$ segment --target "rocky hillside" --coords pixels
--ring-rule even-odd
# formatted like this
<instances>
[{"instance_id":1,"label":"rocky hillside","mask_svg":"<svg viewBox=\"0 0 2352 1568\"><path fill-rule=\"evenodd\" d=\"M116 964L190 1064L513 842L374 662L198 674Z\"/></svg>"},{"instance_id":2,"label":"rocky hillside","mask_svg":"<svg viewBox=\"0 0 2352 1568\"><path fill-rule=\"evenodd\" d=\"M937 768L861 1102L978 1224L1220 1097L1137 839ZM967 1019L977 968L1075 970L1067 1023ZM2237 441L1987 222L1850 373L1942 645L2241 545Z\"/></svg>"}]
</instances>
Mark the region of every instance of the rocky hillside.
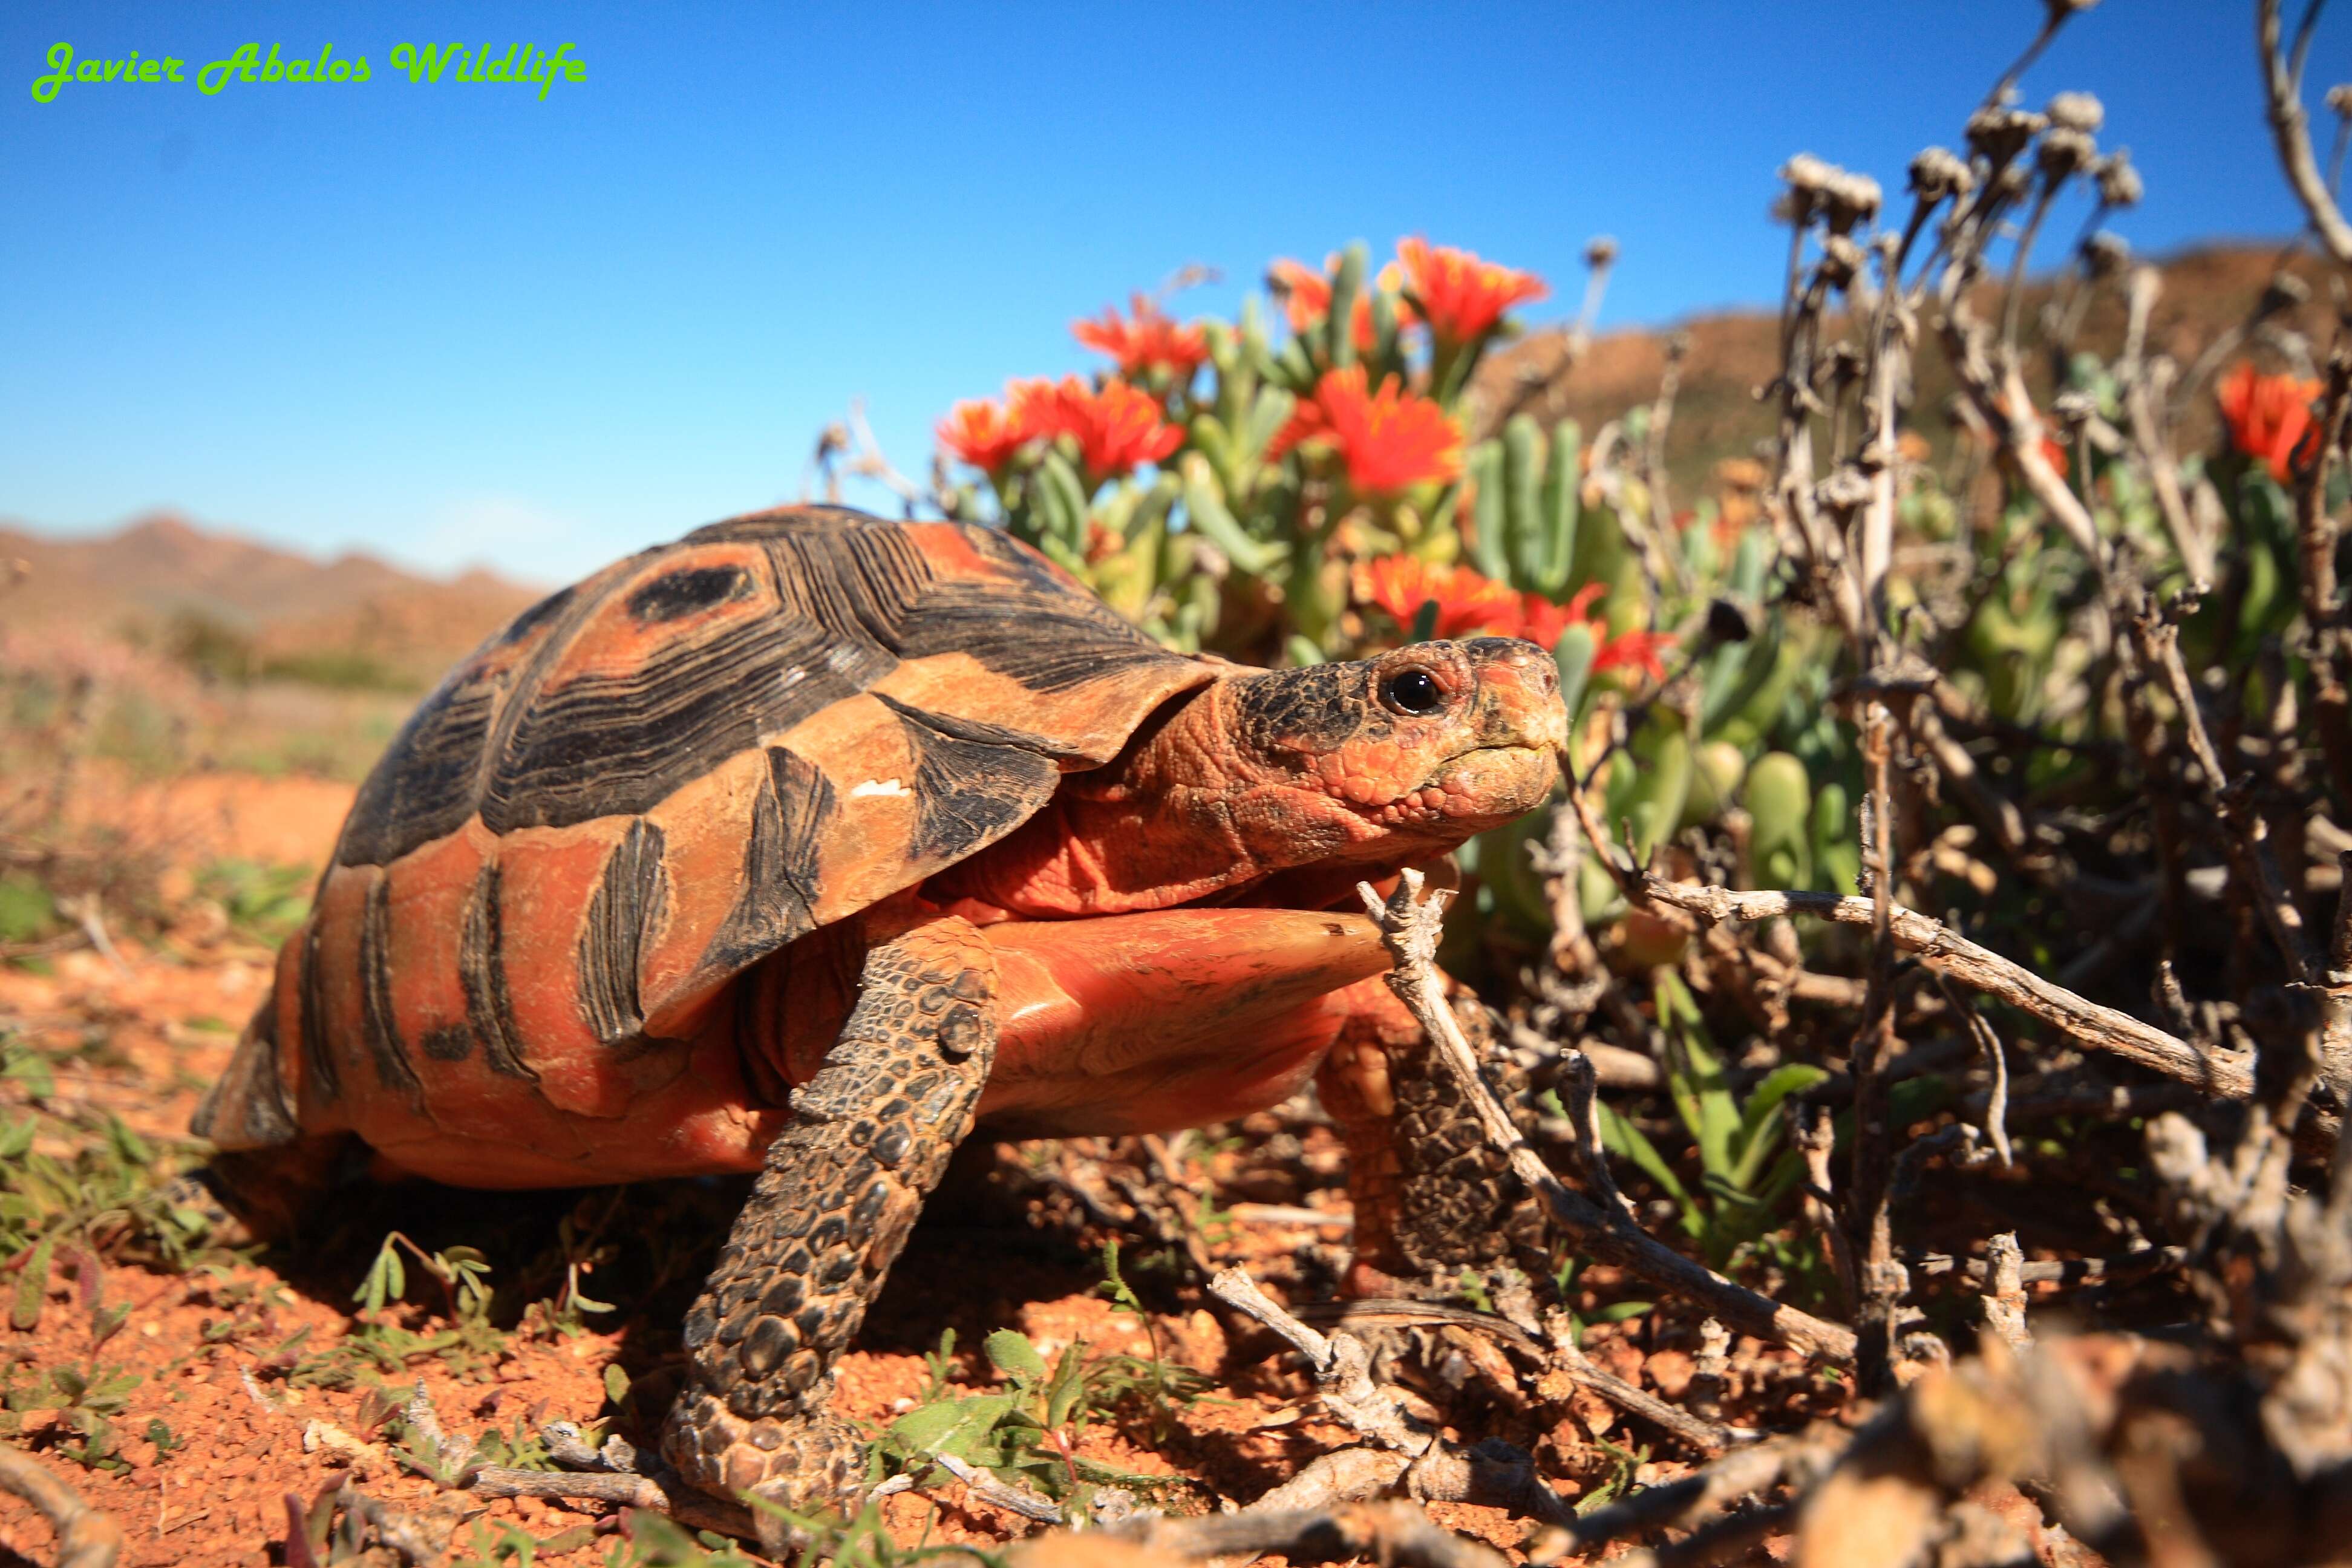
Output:
<instances>
[{"instance_id":1,"label":"rocky hillside","mask_svg":"<svg viewBox=\"0 0 2352 1568\"><path fill-rule=\"evenodd\" d=\"M336 684L420 689L492 629L532 601L539 592L478 570L446 581L419 576L362 553L346 553L329 562L196 526L177 514L158 512L106 536L68 538L0 526L0 568L16 580L0 597L0 623L21 632L59 627L110 637L171 652L219 674L306 676Z\"/></svg>"}]
</instances>

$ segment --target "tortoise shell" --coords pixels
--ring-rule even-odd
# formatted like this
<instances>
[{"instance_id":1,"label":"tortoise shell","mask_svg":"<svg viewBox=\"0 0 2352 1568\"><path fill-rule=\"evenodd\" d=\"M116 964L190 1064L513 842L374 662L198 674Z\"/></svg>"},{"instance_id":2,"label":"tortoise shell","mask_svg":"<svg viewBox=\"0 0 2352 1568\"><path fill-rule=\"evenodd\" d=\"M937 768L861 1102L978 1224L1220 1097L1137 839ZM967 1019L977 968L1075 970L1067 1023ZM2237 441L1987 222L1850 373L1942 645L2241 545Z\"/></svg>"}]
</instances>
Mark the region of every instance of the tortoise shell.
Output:
<instances>
[{"instance_id":1,"label":"tortoise shell","mask_svg":"<svg viewBox=\"0 0 2352 1568\"><path fill-rule=\"evenodd\" d=\"M647 1168L701 1169L719 1143L755 1160L767 1114L705 1022L743 972L814 931L844 921L1003 838L1048 802L1062 773L1110 762L1154 709L1214 678L1217 666L1162 650L1037 553L996 531L963 522L896 523L838 508L796 507L734 518L629 558L529 609L463 662L416 710L360 790L306 924L280 954L276 987L195 1129L226 1149L268 1147L311 1131L356 1130L381 1152L469 1140L530 1142L577 1172L599 1146L574 1119L620 1119L677 1146Z\"/></svg>"}]
</instances>

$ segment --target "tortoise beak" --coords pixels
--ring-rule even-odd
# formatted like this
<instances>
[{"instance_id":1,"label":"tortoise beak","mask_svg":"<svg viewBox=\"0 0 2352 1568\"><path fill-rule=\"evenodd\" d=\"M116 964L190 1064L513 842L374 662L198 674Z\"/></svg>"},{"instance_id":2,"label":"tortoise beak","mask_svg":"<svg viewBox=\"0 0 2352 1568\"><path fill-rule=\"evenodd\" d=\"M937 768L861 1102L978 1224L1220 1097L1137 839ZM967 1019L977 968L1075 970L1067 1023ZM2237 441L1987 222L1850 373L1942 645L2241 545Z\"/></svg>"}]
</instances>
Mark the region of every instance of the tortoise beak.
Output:
<instances>
[{"instance_id":1,"label":"tortoise beak","mask_svg":"<svg viewBox=\"0 0 2352 1568\"><path fill-rule=\"evenodd\" d=\"M1559 689L1557 666L1549 654L1530 641L1504 638L1480 638L1467 645L1479 683L1475 710L1475 731L1479 747L1522 748L1556 753L1565 743L1568 720Z\"/></svg>"},{"instance_id":2,"label":"tortoise beak","mask_svg":"<svg viewBox=\"0 0 2352 1568\"><path fill-rule=\"evenodd\" d=\"M1449 795L1476 804L1475 815L1499 824L1535 807L1549 797L1559 778L1559 757L1565 744L1568 722L1553 658L1537 645L1518 639L1482 638L1465 644L1479 682L1463 751L1445 763L1435 782Z\"/></svg>"}]
</instances>

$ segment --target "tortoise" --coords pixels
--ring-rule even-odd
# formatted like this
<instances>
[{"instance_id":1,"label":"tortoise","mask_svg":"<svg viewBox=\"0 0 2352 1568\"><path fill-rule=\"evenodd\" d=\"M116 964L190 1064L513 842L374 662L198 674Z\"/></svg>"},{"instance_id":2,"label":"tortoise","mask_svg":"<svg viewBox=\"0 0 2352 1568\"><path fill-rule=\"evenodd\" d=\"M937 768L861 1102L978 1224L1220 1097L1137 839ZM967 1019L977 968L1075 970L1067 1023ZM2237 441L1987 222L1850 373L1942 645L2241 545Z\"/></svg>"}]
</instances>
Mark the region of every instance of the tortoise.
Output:
<instances>
[{"instance_id":1,"label":"tortoise","mask_svg":"<svg viewBox=\"0 0 2352 1568\"><path fill-rule=\"evenodd\" d=\"M278 954L273 986L194 1120L236 1208L285 1224L322 1197L329 1172L362 1144L373 1173L486 1188L565 1186L732 1171L759 1175L684 1330L692 1366L665 1429L664 1454L691 1484L801 1509L849 1502L863 1467L849 1426L826 1413L833 1370L954 1148L977 1124L998 1137L1121 1133L1194 1127L1277 1104L1321 1069L1368 1206L1395 1210L1397 1093L1382 1078L1386 956L1372 921L1338 911L1358 882L1426 863L1542 802L1553 788L1566 721L1549 655L1511 638L1428 642L1361 661L1266 671L1169 652L1126 624L1056 565L999 531L964 521L893 522L836 507L793 507L733 518L630 557L528 609L461 663L419 707L358 792L307 921Z\"/></svg>"}]
</instances>

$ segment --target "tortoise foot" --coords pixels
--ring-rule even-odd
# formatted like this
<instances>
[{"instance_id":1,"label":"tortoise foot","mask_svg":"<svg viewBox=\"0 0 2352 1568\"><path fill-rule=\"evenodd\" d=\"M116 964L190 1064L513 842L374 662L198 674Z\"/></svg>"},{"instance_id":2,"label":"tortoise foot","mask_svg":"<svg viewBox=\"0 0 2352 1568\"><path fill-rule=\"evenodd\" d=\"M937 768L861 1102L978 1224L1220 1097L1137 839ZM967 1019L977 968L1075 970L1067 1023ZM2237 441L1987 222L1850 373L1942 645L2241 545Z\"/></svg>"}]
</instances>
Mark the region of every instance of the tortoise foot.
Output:
<instances>
[{"instance_id":1,"label":"tortoise foot","mask_svg":"<svg viewBox=\"0 0 2352 1568\"><path fill-rule=\"evenodd\" d=\"M784 1515L854 1514L862 1500L865 1458L863 1447L850 1425L827 1415L744 1418L711 1394L688 1394L670 1417L665 1442L665 1455L684 1479L708 1493L751 1503L761 1549L774 1554L806 1545L805 1531Z\"/></svg>"}]
</instances>

